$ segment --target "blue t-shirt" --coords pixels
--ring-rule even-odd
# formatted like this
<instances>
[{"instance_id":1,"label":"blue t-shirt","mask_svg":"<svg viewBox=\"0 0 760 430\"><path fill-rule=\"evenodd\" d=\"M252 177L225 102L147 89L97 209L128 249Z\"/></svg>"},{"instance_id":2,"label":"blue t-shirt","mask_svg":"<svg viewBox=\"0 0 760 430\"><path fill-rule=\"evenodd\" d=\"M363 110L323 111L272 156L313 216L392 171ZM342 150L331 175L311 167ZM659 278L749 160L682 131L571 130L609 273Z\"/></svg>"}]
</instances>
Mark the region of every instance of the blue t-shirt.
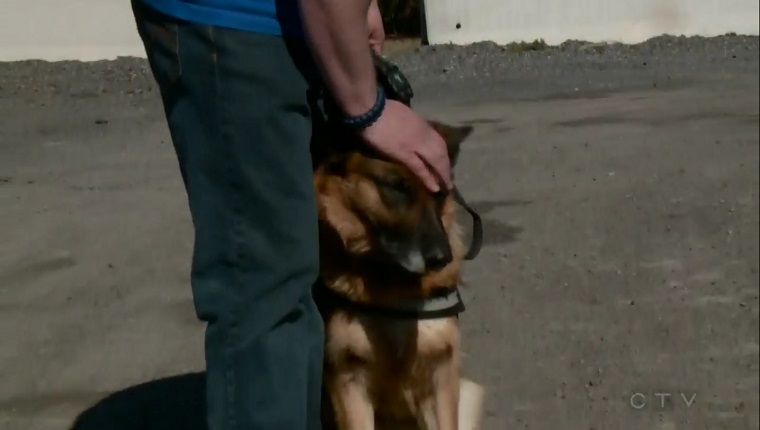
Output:
<instances>
[{"instance_id":1,"label":"blue t-shirt","mask_svg":"<svg viewBox=\"0 0 760 430\"><path fill-rule=\"evenodd\" d=\"M210 25L273 35L285 35L302 36L302 31L297 0L143 0L146 4L167 15L180 19L204 25Z\"/></svg>"}]
</instances>

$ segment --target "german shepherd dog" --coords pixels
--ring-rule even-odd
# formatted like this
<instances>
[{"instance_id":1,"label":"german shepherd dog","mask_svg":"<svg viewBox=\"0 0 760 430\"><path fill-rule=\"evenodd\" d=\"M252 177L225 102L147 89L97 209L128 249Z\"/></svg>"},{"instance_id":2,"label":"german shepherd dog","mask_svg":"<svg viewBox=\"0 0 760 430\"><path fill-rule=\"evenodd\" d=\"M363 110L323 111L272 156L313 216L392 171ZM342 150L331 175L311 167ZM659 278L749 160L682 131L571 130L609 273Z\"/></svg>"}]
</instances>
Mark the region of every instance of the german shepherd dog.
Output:
<instances>
[{"instance_id":1,"label":"german shepherd dog","mask_svg":"<svg viewBox=\"0 0 760 430\"><path fill-rule=\"evenodd\" d=\"M321 284L315 288L315 297L325 322L324 403L323 425L325 429L352 430L394 429L459 430L460 376L460 341L457 315L451 313L432 318L398 317L381 309L394 309L405 303L420 304L455 292L460 280L460 269L467 250L456 219L456 201L450 192L431 193L416 176L404 167L357 143L325 153L316 161L314 175L318 204L320 238ZM460 151L460 146L473 130L471 126L452 126L430 120L431 125L445 139L453 170Z\"/></svg>"}]
</instances>

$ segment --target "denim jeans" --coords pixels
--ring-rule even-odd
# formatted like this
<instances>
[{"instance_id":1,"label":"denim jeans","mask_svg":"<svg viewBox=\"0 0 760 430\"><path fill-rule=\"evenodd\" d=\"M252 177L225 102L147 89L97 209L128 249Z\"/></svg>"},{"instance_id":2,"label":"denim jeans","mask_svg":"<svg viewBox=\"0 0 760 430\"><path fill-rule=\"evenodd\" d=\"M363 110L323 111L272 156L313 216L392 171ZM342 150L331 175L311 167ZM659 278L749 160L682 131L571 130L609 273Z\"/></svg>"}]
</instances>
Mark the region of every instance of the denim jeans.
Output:
<instances>
[{"instance_id":1,"label":"denim jeans","mask_svg":"<svg viewBox=\"0 0 760 430\"><path fill-rule=\"evenodd\" d=\"M132 4L137 27L144 44L154 78L158 84L171 137L186 190L195 233L192 259L191 284L196 315L205 322L206 394L209 430L318 430L324 329L310 290L318 275L318 236L316 203L309 146L312 132L312 115L307 98L314 69L304 41L189 23L168 17L135 0Z\"/></svg>"}]
</instances>

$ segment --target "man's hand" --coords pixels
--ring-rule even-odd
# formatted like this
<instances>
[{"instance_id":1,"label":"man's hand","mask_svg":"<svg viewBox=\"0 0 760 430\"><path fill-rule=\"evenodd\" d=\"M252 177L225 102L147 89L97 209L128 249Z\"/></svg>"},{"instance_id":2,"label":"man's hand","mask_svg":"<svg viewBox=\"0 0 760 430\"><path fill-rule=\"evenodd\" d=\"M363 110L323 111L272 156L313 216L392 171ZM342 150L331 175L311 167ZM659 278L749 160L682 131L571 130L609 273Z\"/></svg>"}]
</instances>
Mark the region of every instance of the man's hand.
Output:
<instances>
[{"instance_id":1,"label":"man's hand","mask_svg":"<svg viewBox=\"0 0 760 430\"><path fill-rule=\"evenodd\" d=\"M422 180L426 187L433 192L439 191L441 183L448 190L452 189L449 157L446 144L441 135L431 127L429 123L404 104L394 100L387 100L385 109L377 122L361 132L361 136L368 145L391 158L403 164Z\"/></svg>"},{"instance_id":2,"label":"man's hand","mask_svg":"<svg viewBox=\"0 0 760 430\"><path fill-rule=\"evenodd\" d=\"M367 22L369 43L373 50L378 54L382 54L385 38L385 34L383 22L380 9L379 8L377 0L371 0L367 14Z\"/></svg>"}]
</instances>

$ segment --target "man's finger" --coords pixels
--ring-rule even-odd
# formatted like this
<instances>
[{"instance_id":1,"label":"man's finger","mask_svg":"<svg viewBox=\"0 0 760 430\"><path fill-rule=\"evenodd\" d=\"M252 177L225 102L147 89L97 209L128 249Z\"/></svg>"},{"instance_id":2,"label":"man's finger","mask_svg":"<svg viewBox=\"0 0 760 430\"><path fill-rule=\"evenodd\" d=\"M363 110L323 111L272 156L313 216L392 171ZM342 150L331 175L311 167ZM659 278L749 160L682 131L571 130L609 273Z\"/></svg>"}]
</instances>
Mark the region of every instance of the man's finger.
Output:
<instances>
[{"instance_id":1,"label":"man's finger","mask_svg":"<svg viewBox=\"0 0 760 430\"><path fill-rule=\"evenodd\" d=\"M373 50L379 55L383 55L383 45L381 41L375 40L370 40L370 45Z\"/></svg>"},{"instance_id":2,"label":"man's finger","mask_svg":"<svg viewBox=\"0 0 760 430\"><path fill-rule=\"evenodd\" d=\"M414 174L420 178L428 189L432 192L438 192L440 189L440 185L438 180L428 167L423 159L416 154L412 154L408 159L404 160L407 166Z\"/></svg>"},{"instance_id":3,"label":"man's finger","mask_svg":"<svg viewBox=\"0 0 760 430\"><path fill-rule=\"evenodd\" d=\"M448 190L452 190L453 186L451 175L450 164L449 159L445 153L444 156L438 158L437 163L433 165L435 171L446 188Z\"/></svg>"},{"instance_id":4,"label":"man's finger","mask_svg":"<svg viewBox=\"0 0 760 430\"><path fill-rule=\"evenodd\" d=\"M380 55L382 55L383 45L385 37L384 26L382 16L376 0L371 0L367 13L367 25L369 33L369 43L373 50Z\"/></svg>"},{"instance_id":5,"label":"man's finger","mask_svg":"<svg viewBox=\"0 0 760 430\"><path fill-rule=\"evenodd\" d=\"M418 155L431 173L435 176L438 183L444 185L448 191L453 188L451 174L450 161L446 152L442 152L430 149L426 153ZM445 149L445 144L441 140L441 144Z\"/></svg>"}]
</instances>

